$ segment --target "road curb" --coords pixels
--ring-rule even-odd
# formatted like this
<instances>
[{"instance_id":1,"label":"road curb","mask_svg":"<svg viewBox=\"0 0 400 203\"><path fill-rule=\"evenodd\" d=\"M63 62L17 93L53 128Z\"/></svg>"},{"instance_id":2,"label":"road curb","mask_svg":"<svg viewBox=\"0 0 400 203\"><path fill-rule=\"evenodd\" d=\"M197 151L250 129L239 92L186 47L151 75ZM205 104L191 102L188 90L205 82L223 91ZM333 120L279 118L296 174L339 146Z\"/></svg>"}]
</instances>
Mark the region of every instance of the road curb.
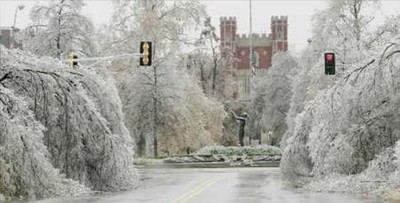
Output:
<instances>
[{"instance_id":1,"label":"road curb","mask_svg":"<svg viewBox=\"0 0 400 203\"><path fill-rule=\"evenodd\" d=\"M235 162L207 162L185 163L165 163L145 164L139 164L135 165L136 167L141 168L228 168L249 167L279 167L280 161L267 161L263 162L255 162L251 163Z\"/></svg>"}]
</instances>

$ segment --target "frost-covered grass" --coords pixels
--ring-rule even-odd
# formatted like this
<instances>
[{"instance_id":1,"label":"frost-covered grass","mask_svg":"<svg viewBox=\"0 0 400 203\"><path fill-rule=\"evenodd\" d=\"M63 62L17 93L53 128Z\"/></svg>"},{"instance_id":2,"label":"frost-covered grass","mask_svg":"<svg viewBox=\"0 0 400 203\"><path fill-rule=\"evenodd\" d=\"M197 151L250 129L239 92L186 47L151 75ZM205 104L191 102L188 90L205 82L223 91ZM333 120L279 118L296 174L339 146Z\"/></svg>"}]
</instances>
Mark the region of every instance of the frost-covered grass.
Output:
<instances>
[{"instance_id":1,"label":"frost-covered grass","mask_svg":"<svg viewBox=\"0 0 400 203\"><path fill-rule=\"evenodd\" d=\"M208 146L201 149L196 152L197 155L211 155L215 154L224 155L230 156L228 155L241 155L245 154L250 155L281 155L281 149L277 147L273 146L270 146L262 145L260 146L251 146L237 147L229 146L231 147L217 146Z\"/></svg>"}]
</instances>

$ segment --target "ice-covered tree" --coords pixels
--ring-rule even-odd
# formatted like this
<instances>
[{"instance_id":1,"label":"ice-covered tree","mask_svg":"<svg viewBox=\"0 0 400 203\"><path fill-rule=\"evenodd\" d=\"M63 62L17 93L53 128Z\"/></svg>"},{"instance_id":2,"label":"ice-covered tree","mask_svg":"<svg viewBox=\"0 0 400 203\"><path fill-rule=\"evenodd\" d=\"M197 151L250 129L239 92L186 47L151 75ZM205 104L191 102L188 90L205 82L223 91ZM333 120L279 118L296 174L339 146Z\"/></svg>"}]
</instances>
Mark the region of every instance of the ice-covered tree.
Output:
<instances>
[{"instance_id":1,"label":"ice-covered tree","mask_svg":"<svg viewBox=\"0 0 400 203\"><path fill-rule=\"evenodd\" d=\"M211 76L211 72L210 68L211 66L212 60L209 54L203 51L199 50L195 50L187 57L187 61L183 62L186 63L186 67L189 73L194 76L198 80L200 85L205 93L210 92L209 90L211 89L209 83Z\"/></svg>"},{"instance_id":2,"label":"ice-covered tree","mask_svg":"<svg viewBox=\"0 0 400 203\"><path fill-rule=\"evenodd\" d=\"M398 51L398 46L394 46L388 45L382 55L375 55L375 58L369 59L363 63L355 64L359 68L353 68L353 70L340 79L337 84L316 98L317 101L315 119L319 120L319 124L314 126L314 131L316 134L311 133L312 139L309 146L320 146L317 147L313 158L320 162L320 157L324 154L319 150L325 150L329 149L333 157L336 152L347 153L347 159L336 159L332 157L332 167L337 166L341 169L330 168L329 164L324 164L321 157L321 166L315 164L314 169L324 171L332 170L336 172L353 173L358 173L368 166L368 162L374 159L376 155L382 152L385 148L393 147L396 141L400 138L397 133L399 124L396 118L399 111L397 102L399 87L398 81L396 77L398 71L395 67L399 62L396 54ZM343 142L350 146L343 145L344 149L339 145ZM326 156L322 159L329 161ZM343 162L342 165L335 162L337 162ZM337 144L333 142L340 140ZM334 146L323 146L325 144Z\"/></svg>"},{"instance_id":3,"label":"ice-covered tree","mask_svg":"<svg viewBox=\"0 0 400 203\"><path fill-rule=\"evenodd\" d=\"M392 181L393 177L398 177L399 168L396 164L396 142L400 141L399 132L399 84L398 73L400 46L397 17L387 19L386 23L375 30L363 32L360 45L349 48L350 54L359 49L363 50L362 57L352 56L354 60L347 61L346 69L341 71L334 77L323 76L314 69L323 67L320 60L309 69L307 77L299 77L296 83L308 84L307 91L301 90L305 94L291 99L294 101L298 99L305 101L304 107L292 106L293 118L288 119L289 130L285 139L285 148L282 159L281 168L284 174L313 176L317 181L313 181L310 188L320 190L324 188L331 191L348 191L363 192L398 187L398 183ZM373 184L377 180L382 181L382 184ZM310 82L301 82L309 78ZM321 82L324 78L328 81ZM297 109L303 112L298 113Z\"/></svg>"},{"instance_id":4,"label":"ice-covered tree","mask_svg":"<svg viewBox=\"0 0 400 203\"><path fill-rule=\"evenodd\" d=\"M118 1L114 1L114 13L110 24L106 30L111 30L105 38L103 44L104 48L102 49L105 54L126 53L131 53L138 52L139 48L138 46L140 41L152 41L156 48L156 57L162 57L178 50L186 43L191 41L189 35L192 30L201 23L201 19L205 14L203 5L197 0L193 1L183 0L175 0L171 1L159 0L141 0L127 1L122 0Z\"/></svg>"},{"instance_id":5,"label":"ice-covered tree","mask_svg":"<svg viewBox=\"0 0 400 203\"><path fill-rule=\"evenodd\" d=\"M99 43L102 51L101 55L111 55L131 53L137 53L139 50L139 45L140 41L151 41L153 45L153 62L155 63L165 56L171 53L179 54L183 45L190 42L189 33L201 22L201 18L204 14L204 6L197 1L175 0L174 1L154 0L149 1L145 0L136 0L134 1L114 1L114 13L110 25L104 27L101 39ZM126 75L132 73L132 69L138 65L138 58L129 58L114 61L112 68L116 70L115 77L117 82L122 81Z\"/></svg>"},{"instance_id":6,"label":"ice-covered tree","mask_svg":"<svg viewBox=\"0 0 400 203\"><path fill-rule=\"evenodd\" d=\"M173 154L190 152L204 146L219 142L222 132L222 121L225 114L221 104L206 97L199 86L193 82L193 78L186 73L184 68L177 68L178 64L176 59L169 59L159 64L157 68L157 77L153 76L154 71L150 68L142 67L133 74L126 78L127 82L125 87L126 97L130 99L123 108L127 118L126 122L137 143L137 152L141 155L153 156L162 153ZM154 83L154 78L158 78L157 83Z\"/></svg>"},{"instance_id":7,"label":"ice-covered tree","mask_svg":"<svg viewBox=\"0 0 400 203\"><path fill-rule=\"evenodd\" d=\"M90 56L95 55L95 48L92 39L94 28L90 19L82 15L81 10L85 3L81 0L53 0L45 3L48 5L37 5L32 8L30 16L31 16L32 24L22 32L20 38L24 44L24 49L41 56L49 56L61 59L67 58L69 53L73 51L77 53L81 56Z\"/></svg>"},{"instance_id":8,"label":"ice-covered tree","mask_svg":"<svg viewBox=\"0 0 400 203\"><path fill-rule=\"evenodd\" d=\"M309 107L313 112L314 117L311 130L308 136L307 148L312 165L309 172L322 180L311 184L311 188L320 190L322 185L329 185L328 189L332 191L370 192L376 190L380 191L399 186L397 181L392 181L394 177L398 177L399 169L396 165L396 143L399 139L399 91L398 68L394 68L400 64L398 56L400 52L399 37L395 41L381 48L385 51L379 54L375 54L364 64L358 64L342 78L338 81L336 85L320 93ZM382 184L373 184L377 180L382 181ZM292 156L288 163L295 157ZM355 174L350 176L347 174Z\"/></svg>"},{"instance_id":9,"label":"ice-covered tree","mask_svg":"<svg viewBox=\"0 0 400 203\"><path fill-rule=\"evenodd\" d=\"M375 20L372 14L379 5L379 1L357 0L331 0L327 2L327 8L316 12L313 16L313 36L310 38L311 42L310 46L311 46L314 53L309 56L314 56L326 51L332 51L336 53L337 61L337 65L343 65L346 69L348 62L360 61L366 56L362 51L366 45L371 31L371 23Z\"/></svg>"},{"instance_id":10,"label":"ice-covered tree","mask_svg":"<svg viewBox=\"0 0 400 203\"><path fill-rule=\"evenodd\" d=\"M265 76L258 78L257 87L251 108L252 110L252 117L249 130L252 130L251 134L258 134L259 136L261 130L273 132L269 145L270 144L278 146L283 135L287 129L285 118L290 106L290 99L292 95L291 83L294 75L299 68L297 61L288 53L276 53L272 60L272 65Z\"/></svg>"},{"instance_id":11,"label":"ice-covered tree","mask_svg":"<svg viewBox=\"0 0 400 203\"><path fill-rule=\"evenodd\" d=\"M123 122L122 107L115 87L105 68L100 66L93 70L88 69L76 70L69 69L66 65L49 57L40 58L21 52L2 49L0 75L2 86L12 90L27 103L28 107L34 114L34 118L44 126L42 139L38 133L37 137L46 147L50 154L49 158L52 165L68 178L75 180L88 187L96 190L109 191L114 191L130 189L137 185L137 175L133 166L133 142ZM37 134L41 128L37 127Z\"/></svg>"},{"instance_id":12,"label":"ice-covered tree","mask_svg":"<svg viewBox=\"0 0 400 203\"><path fill-rule=\"evenodd\" d=\"M54 168L49 157L51 156L43 142L45 127L37 121L27 102L21 97L16 96L11 90L0 86L0 181L0 194L3 194L7 200L24 197L29 199L59 196L68 196L77 195L89 192L89 188L67 178L60 173L58 169ZM3 77L0 82L9 76Z\"/></svg>"},{"instance_id":13,"label":"ice-covered tree","mask_svg":"<svg viewBox=\"0 0 400 203\"><path fill-rule=\"evenodd\" d=\"M222 105L206 98L197 85L193 78L189 79L185 67L180 66L178 56L182 55L181 49L184 44L190 42L189 32L199 24L204 13L204 6L197 1L186 1L181 0L171 1L154 0L150 1L138 0L136 1L115 1L115 13L109 27L112 32L107 36L108 42L103 43L107 48L103 54L130 53L139 52L139 41L151 41L153 45L153 65L148 67L138 67L138 60L114 60L112 67L116 71L115 75L124 107L125 118L129 129L137 144L136 150L139 155L153 156L162 153L185 153L196 149L207 144L211 144L219 138L222 126L218 126L219 122L209 123L210 120L223 117ZM197 101L204 101L201 106ZM206 110L209 106L212 111ZM214 129L212 131L205 128Z\"/></svg>"},{"instance_id":14,"label":"ice-covered tree","mask_svg":"<svg viewBox=\"0 0 400 203\"><path fill-rule=\"evenodd\" d=\"M328 1L326 9L316 12L313 16L313 34L309 41L309 45L302 53L301 57L299 74L295 76L293 86L293 96L291 99L291 103L287 118L288 130L283 139L282 146L286 146L286 142L290 136L295 135L296 118L304 109L304 104L314 99L318 92L333 85L338 78L353 64L363 60L368 56L367 46L367 42L373 42L373 37L378 37L379 33L372 35L370 24L373 19L368 13L376 6L379 5L379 1L349 0L339 1ZM337 57L336 64L336 76L332 77L325 77L323 70L323 52L335 52Z\"/></svg>"},{"instance_id":15,"label":"ice-covered tree","mask_svg":"<svg viewBox=\"0 0 400 203\"><path fill-rule=\"evenodd\" d=\"M194 50L188 55L187 66L189 72L198 77L204 92L209 95L222 99L231 99L234 95L235 89L235 85L233 77L234 73L234 63L238 61L234 56L234 54L225 48L219 45L219 38L217 37L215 28L211 23L211 17L206 17L199 37L196 41L193 48Z\"/></svg>"},{"instance_id":16,"label":"ice-covered tree","mask_svg":"<svg viewBox=\"0 0 400 203\"><path fill-rule=\"evenodd\" d=\"M308 95L308 88L310 85L310 81L311 75L310 75L312 60L309 55L309 47L304 50L302 54L298 60L299 61L299 65L296 70L296 74L294 75L291 83L292 95L290 99L290 107L287 113L286 121L288 128L281 140L280 146L284 148L287 144L286 140L291 134L292 136L295 126L295 122L296 116L304 110L305 104L310 99L310 95Z\"/></svg>"}]
</instances>

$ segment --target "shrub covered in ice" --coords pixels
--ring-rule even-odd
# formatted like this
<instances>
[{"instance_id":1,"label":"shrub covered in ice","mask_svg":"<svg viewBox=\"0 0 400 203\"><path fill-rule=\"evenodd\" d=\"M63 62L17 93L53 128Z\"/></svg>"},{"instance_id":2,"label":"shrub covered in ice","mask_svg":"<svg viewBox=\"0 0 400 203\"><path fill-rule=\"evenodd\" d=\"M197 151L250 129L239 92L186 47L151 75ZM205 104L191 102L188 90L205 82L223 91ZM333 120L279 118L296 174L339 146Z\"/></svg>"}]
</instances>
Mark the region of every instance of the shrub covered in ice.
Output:
<instances>
[{"instance_id":1,"label":"shrub covered in ice","mask_svg":"<svg viewBox=\"0 0 400 203\"><path fill-rule=\"evenodd\" d=\"M261 146L252 146L236 147L230 146L232 147L216 146L210 146L204 147L197 151L196 154L201 155L211 155L215 154L226 155L241 155L245 154L250 155L280 155L281 153L281 149L277 147L273 146L265 146L259 145Z\"/></svg>"}]
</instances>

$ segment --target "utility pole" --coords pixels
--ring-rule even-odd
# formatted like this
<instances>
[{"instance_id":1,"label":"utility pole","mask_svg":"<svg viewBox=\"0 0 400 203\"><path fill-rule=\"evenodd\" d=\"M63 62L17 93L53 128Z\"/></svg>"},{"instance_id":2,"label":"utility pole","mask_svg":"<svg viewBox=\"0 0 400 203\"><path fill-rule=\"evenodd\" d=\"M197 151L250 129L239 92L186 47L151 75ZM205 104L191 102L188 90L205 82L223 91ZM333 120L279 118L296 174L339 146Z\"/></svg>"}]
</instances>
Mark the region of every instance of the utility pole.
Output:
<instances>
[{"instance_id":1,"label":"utility pole","mask_svg":"<svg viewBox=\"0 0 400 203\"><path fill-rule=\"evenodd\" d=\"M253 62L253 44L252 37L253 39L252 26L252 0L249 0L249 21L250 39L249 37L250 41L249 52L250 52L249 57L250 57L249 64L250 72L251 74L249 92L248 96L250 101L251 101L252 96L250 95L254 94L255 90L255 77L256 71ZM251 136L249 136L249 144L251 144Z\"/></svg>"},{"instance_id":2,"label":"utility pole","mask_svg":"<svg viewBox=\"0 0 400 203\"><path fill-rule=\"evenodd\" d=\"M249 40L250 38L249 58L250 56L249 65L251 73L251 78L250 80L251 84L250 93L252 93L255 89L255 82L256 70L253 61L253 44L252 37L253 39L252 26L252 0L249 0L249 16L250 36Z\"/></svg>"}]
</instances>

